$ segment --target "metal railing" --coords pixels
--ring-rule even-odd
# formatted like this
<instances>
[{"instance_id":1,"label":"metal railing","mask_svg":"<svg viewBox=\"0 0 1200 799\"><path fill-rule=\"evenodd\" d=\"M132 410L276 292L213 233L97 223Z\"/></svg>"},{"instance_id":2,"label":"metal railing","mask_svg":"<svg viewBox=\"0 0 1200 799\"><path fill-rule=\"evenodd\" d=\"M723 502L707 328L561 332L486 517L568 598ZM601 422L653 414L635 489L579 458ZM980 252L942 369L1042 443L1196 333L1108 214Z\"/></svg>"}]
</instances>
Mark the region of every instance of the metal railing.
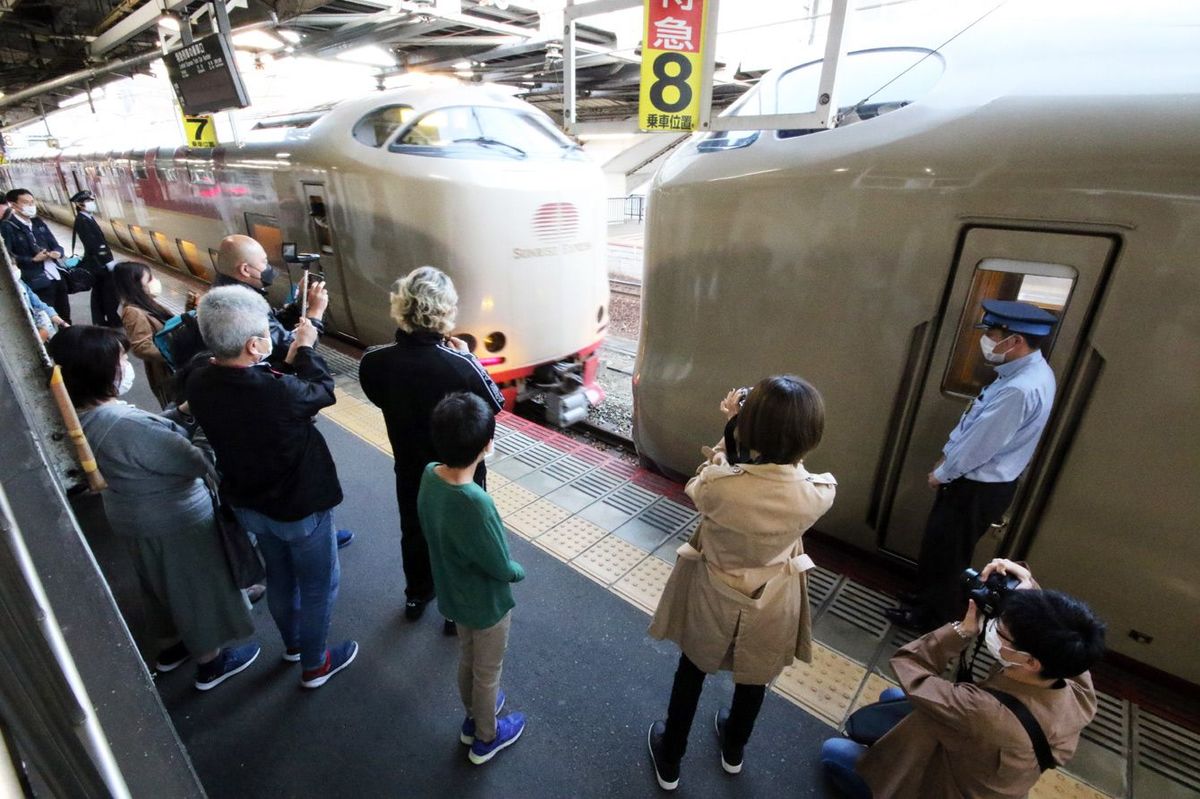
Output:
<instances>
[{"instance_id":1,"label":"metal railing","mask_svg":"<svg viewBox=\"0 0 1200 799\"><path fill-rule=\"evenodd\" d=\"M623 197L612 197L607 199L607 220L610 225L634 222L640 223L644 222L646 202L644 195L630 195Z\"/></svg>"}]
</instances>

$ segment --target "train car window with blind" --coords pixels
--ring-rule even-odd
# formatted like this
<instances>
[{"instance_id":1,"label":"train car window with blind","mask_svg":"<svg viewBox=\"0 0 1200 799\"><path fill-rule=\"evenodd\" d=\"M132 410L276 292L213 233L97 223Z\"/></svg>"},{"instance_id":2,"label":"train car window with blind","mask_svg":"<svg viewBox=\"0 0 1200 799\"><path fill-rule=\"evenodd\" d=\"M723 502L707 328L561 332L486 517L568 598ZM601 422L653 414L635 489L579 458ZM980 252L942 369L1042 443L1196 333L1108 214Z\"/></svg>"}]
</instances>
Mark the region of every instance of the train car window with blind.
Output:
<instances>
[{"instance_id":1,"label":"train car window with blind","mask_svg":"<svg viewBox=\"0 0 1200 799\"><path fill-rule=\"evenodd\" d=\"M352 131L352 135L358 142L371 147L380 147L399 129L410 121L414 113L412 108L407 105L390 105L378 108L367 114L356 123Z\"/></svg>"}]
</instances>

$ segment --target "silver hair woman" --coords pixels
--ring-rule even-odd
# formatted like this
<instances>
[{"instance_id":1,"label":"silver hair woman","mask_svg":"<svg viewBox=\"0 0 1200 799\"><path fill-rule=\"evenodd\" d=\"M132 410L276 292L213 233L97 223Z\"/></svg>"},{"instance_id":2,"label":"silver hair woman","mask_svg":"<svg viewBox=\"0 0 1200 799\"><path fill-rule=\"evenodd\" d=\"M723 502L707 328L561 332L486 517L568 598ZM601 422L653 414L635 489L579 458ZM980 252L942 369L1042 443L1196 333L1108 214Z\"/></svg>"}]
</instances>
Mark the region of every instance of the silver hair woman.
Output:
<instances>
[{"instance_id":1,"label":"silver hair woman","mask_svg":"<svg viewBox=\"0 0 1200 799\"><path fill-rule=\"evenodd\" d=\"M250 289L242 286L214 287L206 293L198 306L197 319L204 342L219 360L239 357L250 338L261 338L269 356L271 343L269 329L269 306L265 299Z\"/></svg>"},{"instance_id":2,"label":"silver hair woman","mask_svg":"<svg viewBox=\"0 0 1200 799\"><path fill-rule=\"evenodd\" d=\"M433 266L421 266L397 281L391 294L391 316L401 330L408 333L427 331L448 336L454 327L457 311L458 296L452 281L445 273Z\"/></svg>"}]
</instances>

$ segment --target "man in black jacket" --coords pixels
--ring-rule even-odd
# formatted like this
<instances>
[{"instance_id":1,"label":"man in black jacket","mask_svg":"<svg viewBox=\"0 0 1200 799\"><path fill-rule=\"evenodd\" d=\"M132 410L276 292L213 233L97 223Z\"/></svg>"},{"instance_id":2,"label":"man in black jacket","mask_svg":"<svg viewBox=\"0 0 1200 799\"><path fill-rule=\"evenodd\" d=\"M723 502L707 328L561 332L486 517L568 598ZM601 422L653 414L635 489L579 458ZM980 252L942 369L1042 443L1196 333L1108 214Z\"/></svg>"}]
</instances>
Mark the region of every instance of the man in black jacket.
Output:
<instances>
[{"instance_id":1,"label":"man in black jacket","mask_svg":"<svg viewBox=\"0 0 1200 799\"><path fill-rule=\"evenodd\" d=\"M370 349L359 362L359 380L365 395L382 410L394 456L402 539L403 566L406 580L406 618L414 621L420 618L435 593L428 548L418 517L417 501L422 472L428 463L437 460L431 438L430 421L434 407L445 395L462 390L476 394L498 413L504 406L504 396L461 339L450 337L456 315L457 295L450 277L432 266L418 268L397 282L396 291L391 296L393 318L398 324L395 343ZM486 469L481 461L474 479L481 487L485 487ZM443 632L455 633L454 622L446 621Z\"/></svg>"},{"instance_id":2,"label":"man in black jacket","mask_svg":"<svg viewBox=\"0 0 1200 799\"><path fill-rule=\"evenodd\" d=\"M98 207L94 196L90 191L82 190L69 198L76 211L72 237L72 256L76 239L83 244L84 252L80 265L88 270L94 278L90 301L92 325L122 328L122 321L118 311L119 302L111 272L115 260L99 224L93 217Z\"/></svg>"},{"instance_id":3,"label":"man in black jacket","mask_svg":"<svg viewBox=\"0 0 1200 799\"><path fill-rule=\"evenodd\" d=\"M322 358L315 352L316 330L306 318L299 321L285 359L293 374L279 373L264 363L272 350L266 300L244 287L218 287L209 291L201 301L197 313L202 337L214 354L212 363L199 367L188 377L187 396L191 412L203 428L215 452L222 476L222 496L234 509L241 524L256 537L266 565L268 605L286 646L285 660L302 662L301 686L316 689L355 659L359 646L352 640L328 648L327 635L340 575L331 511L343 498L332 456L312 417L335 402L333 380Z\"/></svg>"},{"instance_id":4,"label":"man in black jacket","mask_svg":"<svg viewBox=\"0 0 1200 799\"><path fill-rule=\"evenodd\" d=\"M0 225L0 233L7 248L21 270L22 280L45 303L55 308L63 320L71 322L69 294L65 279L59 268L58 260L63 257L62 248L46 224L37 217L37 203L28 189L18 188L7 192L6 199L14 210Z\"/></svg>"}]
</instances>

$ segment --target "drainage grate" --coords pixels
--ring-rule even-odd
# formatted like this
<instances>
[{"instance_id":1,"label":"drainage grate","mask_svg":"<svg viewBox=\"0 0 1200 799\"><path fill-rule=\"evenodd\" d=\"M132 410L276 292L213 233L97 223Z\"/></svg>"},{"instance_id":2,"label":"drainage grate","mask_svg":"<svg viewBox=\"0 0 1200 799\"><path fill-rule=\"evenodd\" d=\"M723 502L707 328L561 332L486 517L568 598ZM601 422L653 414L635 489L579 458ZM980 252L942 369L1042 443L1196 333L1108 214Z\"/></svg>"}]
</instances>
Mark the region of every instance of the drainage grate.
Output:
<instances>
[{"instance_id":1,"label":"drainage grate","mask_svg":"<svg viewBox=\"0 0 1200 799\"><path fill-rule=\"evenodd\" d=\"M1146 712L1138 712L1137 717L1137 765L1142 766L1191 791L1200 793L1200 736L1179 726Z\"/></svg>"},{"instance_id":2,"label":"drainage grate","mask_svg":"<svg viewBox=\"0 0 1200 799\"><path fill-rule=\"evenodd\" d=\"M834 591L841 577L837 574L818 566L807 571L808 588L811 608L816 611Z\"/></svg>"},{"instance_id":3,"label":"drainage grate","mask_svg":"<svg viewBox=\"0 0 1200 799\"><path fill-rule=\"evenodd\" d=\"M658 498L655 494L630 484L625 484L604 499L603 503L619 510L631 516L635 516Z\"/></svg>"},{"instance_id":4,"label":"drainage grate","mask_svg":"<svg viewBox=\"0 0 1200 799\"><path fill-rule=\"evenodd\" d=\"M536 440L519 432L514 432L509 435L495 441L495 448L502 456L508 456L525 450L537 444Z\"/></svg>"},{"instance_id":5,"label":"drainage grate","mask_svg":"<svg viewBox=\"0 0 1200 799\"><path fill-rule=\"evenodd\" d=\"M321 347L319 352L329 368L331 375L336 376L346 376L357 382L359 375L358 368L360 363L354 358L329 347Z\"/></svg>"},{"instance_id":6,"label":"drainage grate","mask_svg":"<svg viewBox=\"0 0 1200 799\"><path fill-rule=\"evenodd\" d=\"M867 588L850 580L846 580L837 593L827 612L868 633L876 639L882 639L890 623L882 616L882 609L892 606L892 600L884 594Z\"/></svg>"},{"instance_id":7,"label":"drainage grate","mask_svg":"<svg viewBox=\"0 0 1200 799\"><path fill-rule=\"evenodd\" d=\"M1092 742L1105 749L1123 757L1127 756L1127 746L1128 712L1127 703L1097 691L1098 703L1097 714L1093 720L1083 731L1081 737Z\"/></svg>"},{"instance_id":8,"label":"drainage grate","mask_svg":"<svg viewBox=\"0 0 1200 799\"><path fill-rule=\"evenodd\" d=\"M675 532L686 525L696 516L694 511L678 503L663 498L657 503L646 509L638 518L656 529L668 534Z\"/></svg>"},{"instance_id":9,"label":"drainage grate","mask_svg":"<svg viewBox=\"0 0 1200 799\"><path fill-rule=\"evenodd\" d=\"M542 468L544 474L562 483L566 483L583 475L594 467L571 456L566 456Z\"/></svg>"},{"instance_id":10,"label":"drainage grate","mask_svg":"<svg viewBox=\"0 0 1200 799\"><path fill-rule=\"evenodd\" d=\"M624 482L621 478L602 470L595 470L578 478L569 485L589 497L598 498L622 486Z\"/></svg>"},{"instance_id":11,"label":"drainage grate","mask_svg":"<svg viewBox=\"0 0 1200 799\"><path fill-rule=\"evenodd\" d=\"M545 444L538 444L514 455L513 459L538 470L564 455L561 451Z\"/></svg>"}]
</instances>

